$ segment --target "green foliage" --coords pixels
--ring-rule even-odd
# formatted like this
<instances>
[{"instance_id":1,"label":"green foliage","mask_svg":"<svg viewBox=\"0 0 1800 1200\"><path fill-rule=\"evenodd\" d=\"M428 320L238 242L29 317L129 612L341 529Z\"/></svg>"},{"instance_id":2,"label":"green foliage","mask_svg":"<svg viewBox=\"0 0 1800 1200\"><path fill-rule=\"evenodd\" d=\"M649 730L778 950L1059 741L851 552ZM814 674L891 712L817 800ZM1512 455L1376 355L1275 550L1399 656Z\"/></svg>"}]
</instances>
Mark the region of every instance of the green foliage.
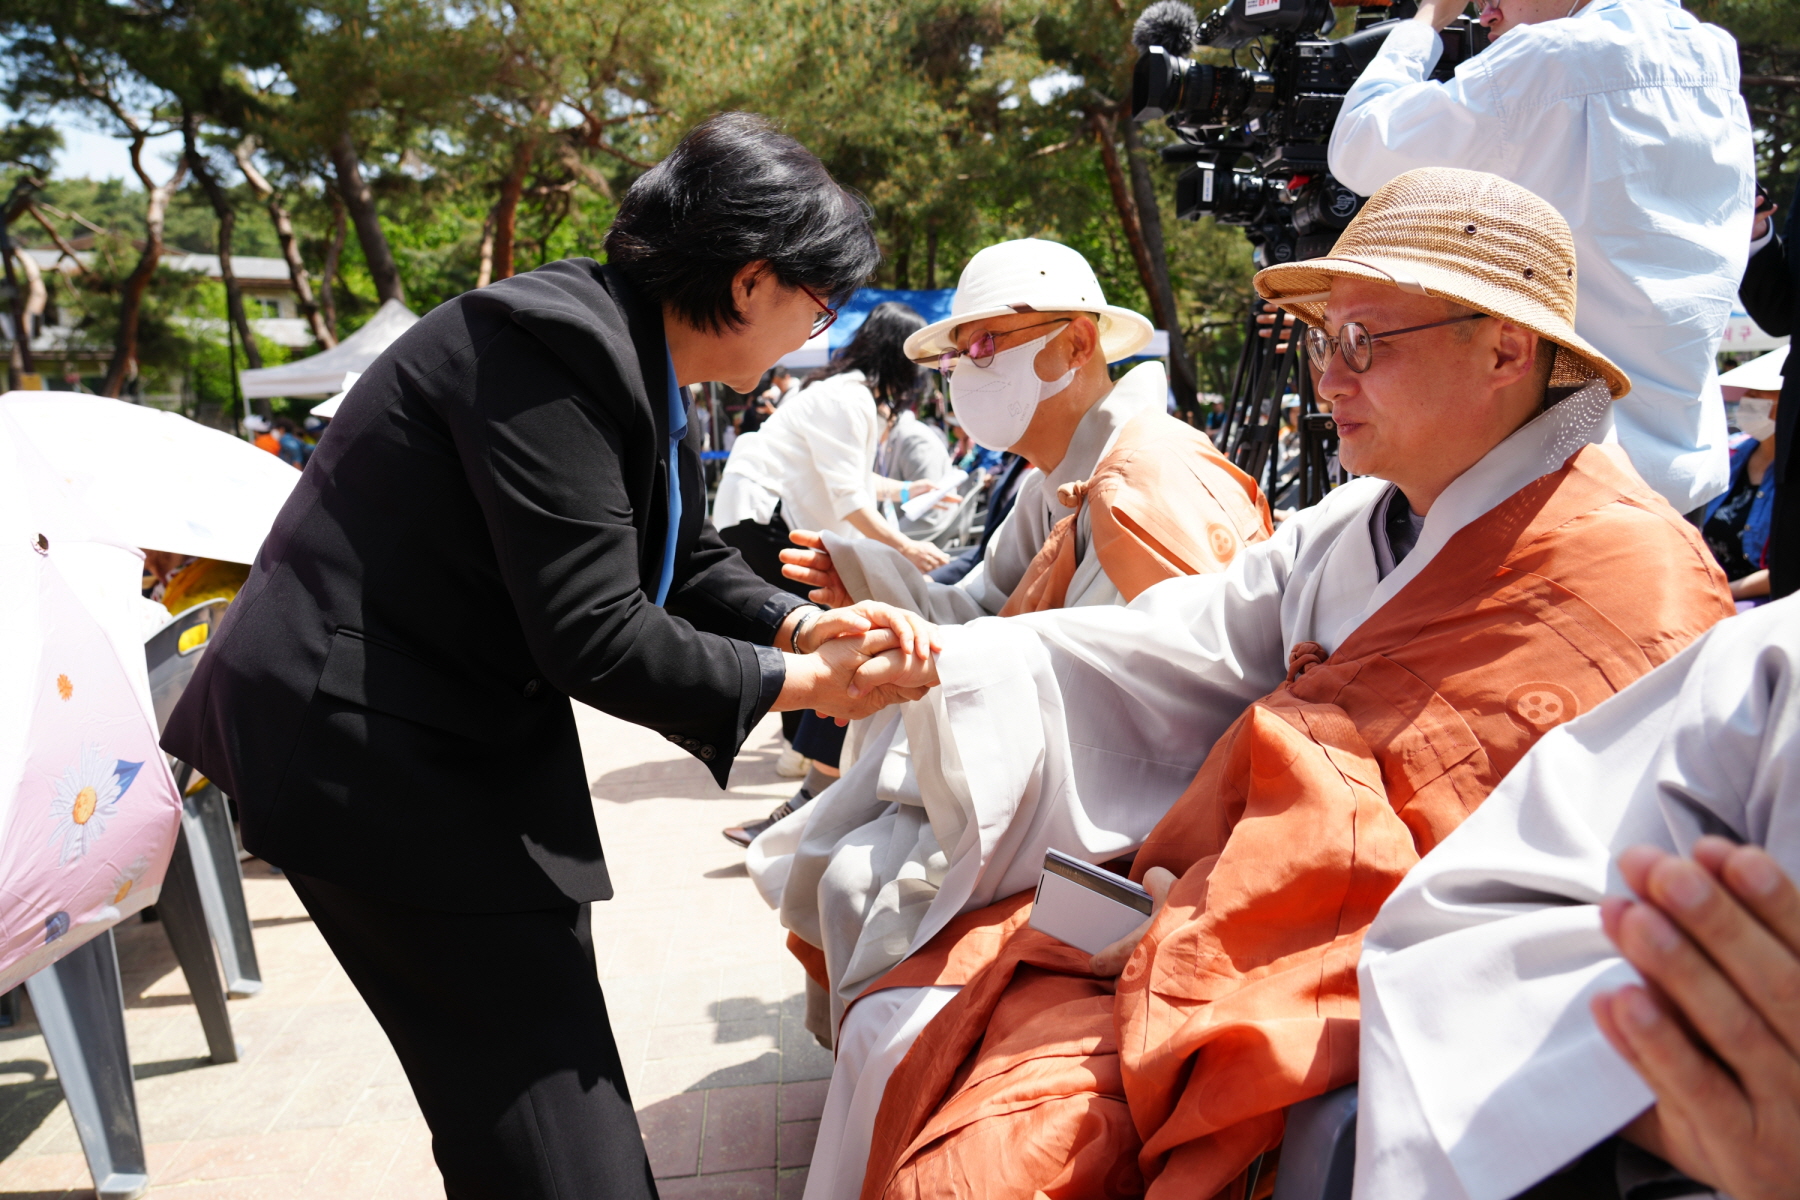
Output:
<instances>
[{"instance_id":1,"label":"green foliage","mask_svg":"<svg viewBox=\"0 0 1800 1200\"><path fill-rule=\"evenodd\" d=\"M0 127L0 163L22 169L40 178L49 173L53 166L56 153L63 145L62 135L53 127L35 123L28 120L17 120Z\"/></svg>"},{"instance_id":2,"label":"green foliage","mask_svg":"<svg viewBox=\"0 0 1800 1200\"><path fill-rule=\"evenodd\" d=\"M247 136L291 216L316 287L339 224L330 147L348 130L415 310L422 312L480 282L482 256L510 221L513 268L523 271L567 255L597 255L619 196L696 122L723 109L761 111L795 135L872 204L884 254L875 284L950 287L971 253L1000 238L1041 235L1068 243L1089 257L1114 303L1151 311L1103 168L1097 124L1117 119L1136 53L1128 38L1138 5L1115 0L770 0L649 5L633 0L16 0L0 10L0 96L25 119L0 132L0 161L43 169L49 116L74 106L119 134L170 129L189 118L237 214L235 253L270 257L281 252L264 201L247 187L228 152ZM1252 271L1247 242L1236 229L1173 220L1174 170L1152 166L1178 312L1205 391L1224 391L1236 361ZM1800 168L1800 32L1790 0L1692 0L1691 8L1740 38L1763 171L1772 177ZM65 238L91 238L100 257L93 279L55 284L83 313L85 335L102 340L144 226L144 192L116 181L58 180L43 199L107 232L59 221ZM147 371L187 368L207 399L229 383L218 342L191 314L223 312L204 287L163 272L154 286L139 354ZM345 238L332 286L340 337L355 330L377 307L372 276L354 231ZM217 215L191 184L170 203L165 236L170 250L215 250ZM1155 125L1139 132L1150 155L1170 136ZM29 220L14 228L26 245L50 244ZM144 163L153 180L167 179L171 164Z\"/></svg>"}]
</instances>

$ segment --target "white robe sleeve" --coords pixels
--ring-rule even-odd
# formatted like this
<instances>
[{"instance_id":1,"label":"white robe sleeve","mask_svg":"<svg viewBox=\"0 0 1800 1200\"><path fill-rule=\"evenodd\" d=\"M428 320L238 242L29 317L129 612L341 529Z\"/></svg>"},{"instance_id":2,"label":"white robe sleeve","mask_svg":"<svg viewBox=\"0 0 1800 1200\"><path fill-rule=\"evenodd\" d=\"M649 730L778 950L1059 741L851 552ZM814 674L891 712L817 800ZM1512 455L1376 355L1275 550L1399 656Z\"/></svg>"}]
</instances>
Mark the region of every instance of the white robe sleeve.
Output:
<instances>
[{"instance_id":1,"label":"white robe sleeve","mask_svg":"<svg viewBox=\"0 0 1800 1200\"><path fill-rule=\"evenodd\" d=\"M1594 710L1544 736L1472 817L1421 862L1388 900L1366 938L1359 976L1363 1006L1356 1198L1501 1200L1516 1195L1615 1132L1653 1101L1649 1089L1605 1041L1588 1011L1589 998L1638 978L1601 932L1598 904L1605 895L1627 892L1614 864L1622 849L1643 843L1682 853L1708 832L1767 847L1790 874L1800 874L1800 600L1794 597L1723 622L1677 657Z\"/></svg>"}]
</instances>

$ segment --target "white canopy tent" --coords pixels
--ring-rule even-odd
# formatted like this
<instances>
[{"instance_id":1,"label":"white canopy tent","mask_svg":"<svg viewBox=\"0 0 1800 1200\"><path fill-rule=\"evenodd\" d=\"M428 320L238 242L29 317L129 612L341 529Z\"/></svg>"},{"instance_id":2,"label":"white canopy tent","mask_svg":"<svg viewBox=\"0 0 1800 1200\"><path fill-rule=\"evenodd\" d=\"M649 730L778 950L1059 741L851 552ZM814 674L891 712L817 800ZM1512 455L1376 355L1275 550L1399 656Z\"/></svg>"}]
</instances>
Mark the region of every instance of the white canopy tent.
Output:
<instances>
[{"instance_id":1,"label":"white canopy tent","mask_svg":"<svg viewBox=\"0 0 1800 1200\"><path fill-rule=\"evenodd\" d=\"M379 355L420 318L398 300L389 300L382 305L366 324L336 346L312 356L279 366L243 371L240 375L243 393L246 398L331 396L346 390L345 377L366 371Z\"/></svg>"}]
</instances>

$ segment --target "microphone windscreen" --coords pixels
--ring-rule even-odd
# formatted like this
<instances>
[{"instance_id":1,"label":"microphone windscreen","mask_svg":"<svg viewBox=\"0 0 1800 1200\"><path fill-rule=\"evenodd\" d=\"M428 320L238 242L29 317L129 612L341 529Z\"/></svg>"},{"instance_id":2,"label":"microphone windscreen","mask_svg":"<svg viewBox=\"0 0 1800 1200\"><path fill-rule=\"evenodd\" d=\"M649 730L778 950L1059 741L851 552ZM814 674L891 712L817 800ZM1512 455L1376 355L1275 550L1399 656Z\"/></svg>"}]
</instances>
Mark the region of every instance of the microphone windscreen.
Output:
<instances>
[{"instance_id":1,"label":"microphone windscreen","mask_svg":"<svg viewBox=\"0 0 1800 1200\"><path fill-rule=\"evenodd\" d=\"M1159 45L1171 54L1185 56L1190 52L1199 31L1199 21L1192 8L1178 0L1158 0L1141 12L1134 25L1132 41L1142 52Z\"/></svg>"}]
</instances>

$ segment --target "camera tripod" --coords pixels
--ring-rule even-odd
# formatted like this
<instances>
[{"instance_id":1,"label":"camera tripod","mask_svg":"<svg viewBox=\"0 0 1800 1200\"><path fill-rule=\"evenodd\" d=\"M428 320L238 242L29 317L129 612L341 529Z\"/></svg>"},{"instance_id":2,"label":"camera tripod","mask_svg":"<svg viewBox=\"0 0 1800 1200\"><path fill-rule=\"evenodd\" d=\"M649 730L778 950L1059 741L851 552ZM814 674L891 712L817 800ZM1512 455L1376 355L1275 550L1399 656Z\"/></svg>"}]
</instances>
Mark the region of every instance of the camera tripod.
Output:
<instances>
[{"instance_id":1,"label":"camera tripod","mask_svg":"<svg viewBox=\"0 0 1800 1200\"><path fill-rule=\"evenodd\" d=\"M1216 443L1234 464L1258 481L1273 508L1296 488L1295 508L1307 508L1319 502L1328 491L1351 478L1338 463L1336 429L1329 414L1318 410L1310 372L1304 366L1303 353L1294 337L1302 326L1296 317L1253 298L1246 315L1244 340ZM1282 400L1290 393L1298 394L1299 406L1297 446L1284 457L1281 442Z\"/></svg>"}]
</instances>

